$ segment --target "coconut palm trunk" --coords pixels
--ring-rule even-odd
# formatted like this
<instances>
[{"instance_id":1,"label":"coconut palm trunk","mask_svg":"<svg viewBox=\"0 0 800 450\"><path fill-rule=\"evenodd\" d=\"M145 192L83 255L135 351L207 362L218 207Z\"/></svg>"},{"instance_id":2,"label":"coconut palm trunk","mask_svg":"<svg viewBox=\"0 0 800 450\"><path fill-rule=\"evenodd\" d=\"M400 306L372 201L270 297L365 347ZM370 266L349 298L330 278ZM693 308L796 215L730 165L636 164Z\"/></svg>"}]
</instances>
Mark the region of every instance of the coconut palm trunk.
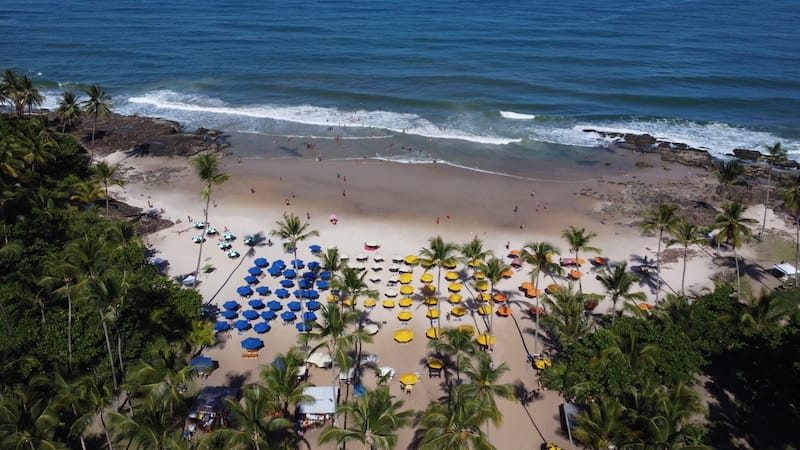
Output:
<instances>
[{"instance_id":1,"label":"coconut palm trunk","mask_svg":"<svg viewBox=\"0 0 800 450\"><path fill-rule=\"evenodd\" d=\"M196 286L197 280L199 276L200 265L202 260L202 256L203 248L205 240L205 228L203 228L203 234L199 243L199 248L194 279L193 278L192 287L195 288ZM210 203L211 194L210 189L206 196L206 205L204 211L204 226L208 226L208 210Z\"/></svg>"},{"instance_id":2,"label":"coconut palm trunk","mask_svg":"<svg viewBox=\"0 0 800 450\"><path fill-rule=\"evenodd\" d=\"M105 318L101 309L98 306L98 311L100 318L104 334L109 360L111 371L111 377L115 392L118 388L116 376L116 369L111 345L109 336L108 329Z\"/></svg>"}]
</instances>

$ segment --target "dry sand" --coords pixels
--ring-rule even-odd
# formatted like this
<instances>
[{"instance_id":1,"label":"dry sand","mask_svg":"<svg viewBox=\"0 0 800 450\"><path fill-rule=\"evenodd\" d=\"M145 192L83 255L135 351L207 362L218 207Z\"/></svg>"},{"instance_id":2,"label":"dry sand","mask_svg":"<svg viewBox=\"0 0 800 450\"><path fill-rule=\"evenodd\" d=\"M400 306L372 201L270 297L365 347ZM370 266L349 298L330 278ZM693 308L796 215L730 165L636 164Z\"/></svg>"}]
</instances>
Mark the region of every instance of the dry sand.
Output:
<instances>
[{"instance_id":1,"label":"dry sand","mask_svg":"<svg viewBox=\"0 0 800 450\"><path fill-rule=\"evenodd\" d=\"M705 183L692 173L695 169L655 162L653 168L634 168L631 160L588 178L544 181L547 174L533 174L532 179L511 178L463 170L438 164L410 165L372 161L315 161L311 159L260 160L226 158L222 168L233 175L230 181L214 189L209 222L221 231L227 228L240 238L233 244L242 254L241 259L228 259L211 238L204 247L202 264L214 264L216 271L200 275L199 290L207 301L220 305L229 299L241 300L235 292L255 257L290 260L280 245L256 247L250 255L240 239L245 235L261 232L267 235L284 212L292 212L308 221L321 235L299 245L298 257L306 261L316 260L307 247L314 242L324 248L336 246L354 261L357 254L383 255L382 271L368 271L382 280L369 285L383 294L386 290L392 256L418 254L430 237L440 235L447 241L461 244L477 235L497 256L506 256L506 242L515 250L527 242L544 240L559 246L569 256L561 231L571 224L599 234L592 242L611 261L634 261L645 256L655 259L656 237L642 236L632 225L637 218L609 212L624 209L622 205L610 205L597 198L617 198L633 179L667 183ZM181 223L147 237L147 242L170 262L170 275L188 274L195 269L198 248L190 239L196 233L187 219L202 220L200 184L185 158L139 158L123 160L130 182L114 196L137 206L163 208L166 216ZM393 367L397 373L420 372L421 380L410 395L402 393L397 378L391 383L392 392L406 400L406 406L418 411L443 394L442 379L429 379L424 362L429 352L424 332L432 323L424 317L425 308L418 300L411 309L415 317L405 326L396 317L401 308L386 310L379 304L369 316L383 327L363 351L379 355L379 365ZM492 355L497 365L504 363L511 369L501 381L522 385L529 390L536 386L536 374L526 362L526 356L535 347L533 325L526 311L531 304L516 288L529 278L529 267L524 267L511 278L500 282L496 289L509 294L515 319L494 316L494 331L498 339ZM544 439L569 448L567 438L560 434L557 405L562 401L556 392L546 391L543 398L528 404L499 400L504 417L501 428L489 430L490 439L499 449L536 449ZM278 319L263 337L265 344L257 359L242 359L241 338L257 335L252 330L226 338L204 353L220 362L220 368L202 382L211 385L256 381L261 367L296 343L298 332ZM710 285L709 276L715 269L709 256L700 253L688 262L686 289L695 292ZM665 290L679 289L682 265L678 262L664 264ZM482 317L467 314L461 321L442 319L440 326L472 324L482 331L487 327ZM336 375L331 370L311 369L310 382L328 386ZM414 341L400 345L392 339L393 331L404 326L415 332ZM584 292L603 292L591 272L583 280ZM398 448L406 448L414 431L410 427L402 431ZM373 252L364 251L364 241L377 240L382 248ZM416 267L413 284L419 293L422 268ZM267 275L261 282L274 290L279 283ZM652 304L655 296L649 286L641 286ZM339 223L333 226L327 219L332 212L339 216ZM610 303L603 301L595 312L609 311ZM375 378L367 375L365 384L372 388ZM315 449L317 434L307 434ZM442 315L451 307L442 303Z\"/></svg>"}]
</instances>

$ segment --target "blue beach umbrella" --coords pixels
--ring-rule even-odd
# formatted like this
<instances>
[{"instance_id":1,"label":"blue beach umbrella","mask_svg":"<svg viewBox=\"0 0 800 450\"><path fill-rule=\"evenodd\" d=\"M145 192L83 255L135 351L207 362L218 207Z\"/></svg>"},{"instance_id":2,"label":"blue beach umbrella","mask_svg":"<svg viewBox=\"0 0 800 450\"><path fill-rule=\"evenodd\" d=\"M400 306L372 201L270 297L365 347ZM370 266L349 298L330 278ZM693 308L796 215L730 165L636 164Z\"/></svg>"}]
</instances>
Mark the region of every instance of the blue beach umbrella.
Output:
<instances>
[{"instance_id":1,"label":"blue beach umbrella","mask_svg":"<svg viewBox=\"0 0 800 450\"><path fill-rule=\"evenodd\" d=\"M200 355L190 360L190 364L194 370L200 372L212 369L215 367L215 362L212 358L205 356Z\"/></svg>"},{"instance_id":2,"label":"blue beach umbrella","mask_svg":"<svg viewBox=\"0 0 800 450\"><path fill-rule=\"evenodd\" d=\"M253 267L250 267L248 270L248 274L256 276L262 274L263 272L261 268L257 266Z\"/></svg>"},{"instance_id":3,"label":"blue beach umbrella","mask_svg":"<svg viewBox=\"0 0 800 450\"><path fill-rule=\"evenodd\" d=\"M283 320L289 322L296 320L296 316L294 312L286 311L281 314L282 321Z\"/></svg>"},{"instance_id":4,"label":"blue beach umbrella","mask_svg":"<svg viewBox=\"0 0 800 450\"><path fill-rule=\"evenodd\" d=\"M312 261L307 264L307 268L310 270L315 271L321 267L320 263L317 261Z\"/></svg>"},{"instance_id":5,"label":"blue beach umbrella","mask_svg":"<svg viewBox=\"0 0 800 450\"><path fill-rule=\"evenodd\" d=\"M258 318L259 317L259 313L253 310L247 310L242 313L242 314L246 319L250 320L254 320Z\"/></svg>"},{"instance_id":6,"label":"blue beach umbrella","mask_svg":"<svg viewBox=\"0 0 800 450\"><path fill-rule=\"evenodd\" d=\"M254 291L253 290L250 286L242 286L238 288L237 289L237 293L242 296L248 296L252 295Z\"/></svg>"},{"instance_id":7,"label":"blue beach umbrella","mask_svg":"<svg viewBox=\"0 0 800 450\"><path fill-rule=\"evenodd\" d=\"M234 310L227 310L220 313L223 317L229 320L236 319L234 318L238 317L238 312Z\"/></svg>"},{"instance_id":8,"label":"blue beach umbrella","mask_svg":"<svg viewBox=\"0 0 800 450\"><path fill-rule=\"evenodd\" d=\"M367 395L368 392L366 387L364 385L360 384L356 384L354 387L353 391L355 396L361 397Z\"/></svg>"},{"instance_id":9,"label":"blue beach umbrella","mask_svg":"<svg viewBox=\"0 0 800 450\"><path fill-rule=\"evenodd\" d=\"M261 348L264 344L262 340L258 338L253 337L249 337L240 342L242 347L247 350L255 350Z\"/></svg>"},{"instance_id":10,"label":"blue beach umbrella","mask_svg":"<svg viewBox=\"0 0 800 450\"><path fill-rule=\"evenodd\" d=\"M298 283L298 286L302 289L310 289L312 286L312 281L309 280L304 278L305 279L301 279Z\"/></svg>"},{"instance_id":11,"label":"blue beach umbrella","mask_svg":"<svg viewBox=\"0 0 800 450\"><path fill-rule=\"evenodd\" d=\"M294 283L292 280L286 279L280 281L281 286L285 288L289 288L294 287Z\"/></svg>"},{"instance_id":12,"label":"blue beach umbrella","mask_svg":"<svg viewBox=\"0 0 800 450\"><path fill-rule=\"evenodd\" d=\"M281 303L275 300L272 300L267 303L267 307L272 311L278 311L282 309L283 307Z\"/></svg>"},{"instance_id":13,"label":"blue beach umbrella","mask_svg":"<svg viewBox=\"0 0 800 450\"><path fill-rule=\"evenodd\" d=\"M274 261L273 260L272 267L277 267L283 270L286 266L285 262L281 259L278 259Z\"/></svg>"},{"instance_id":14,"label":"blue beach umbrella","mask_svg":"<svg viewBox=\"0 0 800 450\"><path fill-rule=\"evenodd\" d=\"M316 253L321 252L321 246L316 244L313 244L309 246L309 248L312 253Z\"/></svg>"},{"instance_id":15,"label":"blue beach umbrella","mask_svg":"<svg viewBox=\"0 0 800 450\"><path fill-rule=\"evenodd\" d=\"M318 302L313 300L311 301L309 301L306 305L309 310L314 311L319 310L321 306L322 305Z\"/></svg>"},{"instance_id":16,"label":"blue beach umbrella","mask_svg":"<svg viewBox=\"0 0 800 450\"><path fill-rule=\"evenodd\" d=\"M265 286L260 286L255 289L256 291L259 295L266 296L270 294L271 293L269 287Z\"/></svg>"},{"instance_id":17,"label":"blue beach umbrella","mask_svg":"<svg viewBox=\"0 0 800 450\"><path fill-rule=\"evenodd\" d=\"M298 290L294 290L292 294L296 299L301 299L303 294L301 290L297 289Z\"/></svg>"},{"instance_id":18,"label":"blue beach umbrella","mask_svg":"<svg viewBox=\"0 0 800 450\"><path fill-rule=\"evenodd\" d=\"M268 268L268 273L273 277L277 277L281 275L282 273L282 269L277 267L273 267L275 266Z\"/></svg>"},{"instance_id":19,"label":"blue beach umbrella","mask_svg":"<svg viewBox=\"0 0 800 450\"><path fill-rule=\"evenodd\" d=\"M320 296L318 291L312 289L307 291L306 292L306 298L311 299L318 299L319 297Z\"/></svg>"},{"instance_id":20,"label":"blue beach umbrella","mask_svg":"<svg viewBox=\"0 0 800 450\"><path fill-rule=\"evenodd\" d=\"M261 258L256 258L254 261L255 266L262 268L266 267L268 266L268 262L266 258L260 257Z\"/></svg>"},{"instance_id":21,"label":"blue beach umbrella","mask_svg":"<svg viewBox=\"0 0 800 450\"><path fill-rule=\"evenodd\" d=\"M214 330L217 331L221 332L228 331L230 327L228 322L222 321L217 321L214 326Z\"/></svg>"},{"instance_id":22,"label":"blue beach umbrella","mask_svg":"<svg viewBox=\"0 0 800 450\"><path fill-rule=\"evenodd\" d=\"M248 320L241 319L234 322L234 328L235 328L240 331L244 331L250 327L250 324Z\"/></svg>"},{"instance_id":23,"label":"blue beach umbrella","mask_svg":"<svg viewBox=\"0 0 800 450\"><path fill-rule=\"evenodd\" d=\"M288 303L287 306L290 311L292 311L296 312L301 310L301 306L300 302L296 301L292 301Z\"/></svg>"},{"instance_id":24,"label":"blue beach umbrella","mask_svg":"<svg viewBox=\"0 0 800 450\"><path fill-rule=\"evenodd\" d=\"M262 300L260 299L253 299L248 302L248 304L251 308L256 309L263 309L265 306Z\"/></svg>"},{"instance_id":25,"label":"blue beach umbrella","mask_svg":"<svg viewBox=\"0 0 800 450\"><path fill-rule=\"evenodd\" d=\"M296 271L292 269L287 269L283 271L283 276L288 279L294 279L297 275Z\"/></svg>"},{"instance_id":26,"label":"blue beach umbrella","mask_svg":"<svg viewBox=\"0 0 800 450\"><path fill-rule=\"evenodd\" d=\"M253 326L254 331L260 334L262 334L268 332L271 328L269 324L265 322L259 322Z\"/></svg>"},{"instance_id":27,"label":"blue beach umbrella","mask_svg":"<svg viewBox=\"0 0 800 450\"><path fill-rule=\"evenodd\" d=\"M259 315L265 320L274 320L277 316L275 311L271 310L266 310L268 311L264 311Z\"/></svg>"},{"instance_id":28,"label":"blue beach umbrella","mask_svg":"<svg viewBox=\"0 0 800 450\"><path fill-rule=\"evenodd\" d=\"M306 266L305 265L304 261L300 259L295 259L290 262L291 267L295 269L301 269Z\"/></svg>"},{"instance_id":29,"label":"blue beach umbrella","mask_svg":"<svg viewBox=\"0 0 800 450\"><path fill-rule=\"evenodd\" d=\"M303 313L303 321L308 322L309 322L317 320L317 316L316 315L313 311L307 311Z\"/></svg>"},{"instance_id":30,"label":"blue beach umbrella","mask_svg":"<svg viewBox=\"0 0 800 450\"><path fill-rule=\"evenodd\" d=\"M230 301L226 301L223 305L223 308L227 310L235 310L239 308L240 307L239 303L233 300L228 300Z\"/></svg>"},{"instance_id":31,"label":"blue beach umbrella","mask_svg":"<svg viewBox=\"0 0 800 450\"><path fill-rule=\"evenodd\" d=\"M324 280L318 280L317 283L317 288L323 290L327 290L329 287L329 282Z\"/></svg>"},{"instance_id":32,"label":"blue beach umbrella","mask_svg":"<svg viewBox=\"0 0 800 450\"><path fill-rule=\"evenodd\" d=\"M295 326L298 331L303 332L307 332L311 330L312 326L304 322L300 322L295 325Z\"/></svg>"},{"instance_id":33,"label":"blue beach umbrella","mask_svg":"<svg viewBox=\"0 0 800 450\"><path fill-rule=\"evenodd\" d=\"M247 276L243 278L245 282L252 285L253 284L257 284L259 283L259 279L257 277L250 275Z\"/></svg>"},{"instance_id":34,"label":"blue beach umbrella","mask_svg":"<svg viewBox=\"0 0 800 450\"><path fill-rule=\"evenodd\" d=\"M322 280L329 281L331 277L331 272L329 271L323 271L319 273L319 276Z\"/></svg>"},{"instance_id":35,"label":"blue beach umbrella","mask_svg":"<svg viewBox=\"0 0 800 450\"><path fill-rule=\"evenodd\" d=\"M288 290L286 289L280 288L275 291L275 295L279 298L286 298L290 295Z\"/></svg>"},{"instance_id":36,"label":"blue beach umbrella","mask_svg":"<svg viewBox=\"0 0 800 450\"><path fill-rule=\"evenodd\" d=\"M313 272L307 271L302 274L302 278L312 281L316 279L317 278L317 274Z\"/></svg>"}]
</instances>

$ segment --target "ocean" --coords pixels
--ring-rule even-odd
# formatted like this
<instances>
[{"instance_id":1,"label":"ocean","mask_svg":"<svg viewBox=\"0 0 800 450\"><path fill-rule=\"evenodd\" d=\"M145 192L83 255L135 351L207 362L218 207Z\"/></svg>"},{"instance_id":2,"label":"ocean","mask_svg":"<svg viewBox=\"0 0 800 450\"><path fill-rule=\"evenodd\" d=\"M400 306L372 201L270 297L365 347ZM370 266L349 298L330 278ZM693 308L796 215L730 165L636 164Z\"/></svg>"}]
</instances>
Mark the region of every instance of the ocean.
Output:
<instances>
[{"instance_id":1,"label":"ocean","mask_svg":"<svg viewBox=\"0 0 800 450\"><path fill-rule=\"evenodd\" d=\"M362 157L366 147L375 146L377 157L409 162L439 161L492 171L524 170L526 164L573 153L590 154L608 141L583 129L643 133L705 149L719 156L738 148L757 148L780 141L793 158L800 159L800 37L800 2L793 0L673 0L607 1L585 0L484 2L466 1L282 1L198 0L192 1L0 0L0 66L32 76L47 98L44 106L54 108L63 89L81 92L90 84L100 85L112 96L113 111L175 119L191 130L200 126L228 131L254 156L279 157L281 152L260 151L279 136L299 136L306 142L362 142L353 146L340 145L335 157Z\"/></svg>"}]
</instances>

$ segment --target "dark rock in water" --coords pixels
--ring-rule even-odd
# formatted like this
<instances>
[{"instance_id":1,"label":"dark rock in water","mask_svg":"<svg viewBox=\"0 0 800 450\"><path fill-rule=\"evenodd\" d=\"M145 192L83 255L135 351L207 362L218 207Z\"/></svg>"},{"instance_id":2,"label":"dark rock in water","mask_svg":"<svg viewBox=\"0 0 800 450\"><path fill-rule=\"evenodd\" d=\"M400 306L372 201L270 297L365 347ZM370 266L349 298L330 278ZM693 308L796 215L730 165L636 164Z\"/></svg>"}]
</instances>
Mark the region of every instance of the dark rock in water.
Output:
<instances>
[{"instance_id":1,"label":"dark rock in water","mask_svg":"<svg viewBox=\"0 0 800 450\"><path fill-rule=\"evenodd\" d=\"M733 155L738 158L742 160L752 161L756 161L760 160L763 155L758 151L754 150L742 149L733 149Z\"/></svg>"}]
</instances>

